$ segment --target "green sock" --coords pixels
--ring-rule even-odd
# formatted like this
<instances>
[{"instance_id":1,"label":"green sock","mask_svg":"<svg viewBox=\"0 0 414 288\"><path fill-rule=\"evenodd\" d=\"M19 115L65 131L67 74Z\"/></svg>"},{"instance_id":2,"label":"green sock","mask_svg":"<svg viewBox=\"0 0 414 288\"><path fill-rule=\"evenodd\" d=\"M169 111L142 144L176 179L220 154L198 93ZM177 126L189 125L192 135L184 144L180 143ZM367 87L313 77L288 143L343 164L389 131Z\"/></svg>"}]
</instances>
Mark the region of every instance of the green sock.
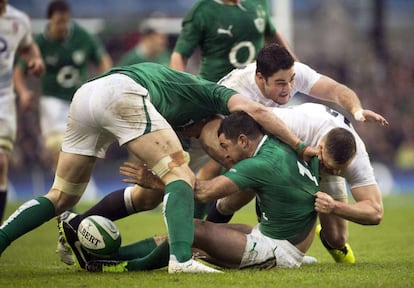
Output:
<instances>
[{"instance_id":1,"label":"green sock","mask_svg":"<svg viewBox=\"0 0 414 288\"><path fill-rule=\"evenodd\" d=\"M194 237L194 220L193 222L194 208L193 191L190 185L181 180L177 180L166 185L163 206L164 204L164 219L167 226L170 245L170 253L176 257L179 262L184 262L188 260L192 257L191 248Z\"/></svg>"},{"instance_id":2,"label":"green sock","mask_svg":"<svg viewBox=\"0 0 414 288\"><path fill-rule=\"evenodd\" d=\"M199 219L204 219L207 214L210 204L211 203L195 203L194 214L194 218Z\"/></svg>"},{"instance_id":3,"label":"green sock","mask_svg":"<svg viewBox=\"0 0 414 288\"><path fill-rule=\"evenodd\" d=\"M55 209L53 203L48 199L44 197L39 197L28 201L23 204L4 222L0 228L0 254L9 246L11 242L15 240L21 236L34 229L41 225L55 216Z\"/></svg>"},{"instance_id":4,"label":"green sock","mask_svg":"<svg viewBox=\"0 0 414 288\"><path fill-rule=\"evenodd\" d=\"M115 254L112 258L116 260L131 260L137 258L142 258L146 256L152 252L153 250L157 248L157 245L153 237L151 237L141 241L125 246L120 247L116 255Z\"/></svg>"},{"instance_id":5,"label":"green sock","mask_svg":"<svg viewBox=\"0 0 414 288\"><path fill-rule=\"evenodd\" d=\"M168 266L169 258L169 248L168 241L164 241L162 244L157 247L148 255L142 258L132 260L128 261L126 268L130 271L135 271L150 270L159 269Z\"/></svg>"}]
</instances>

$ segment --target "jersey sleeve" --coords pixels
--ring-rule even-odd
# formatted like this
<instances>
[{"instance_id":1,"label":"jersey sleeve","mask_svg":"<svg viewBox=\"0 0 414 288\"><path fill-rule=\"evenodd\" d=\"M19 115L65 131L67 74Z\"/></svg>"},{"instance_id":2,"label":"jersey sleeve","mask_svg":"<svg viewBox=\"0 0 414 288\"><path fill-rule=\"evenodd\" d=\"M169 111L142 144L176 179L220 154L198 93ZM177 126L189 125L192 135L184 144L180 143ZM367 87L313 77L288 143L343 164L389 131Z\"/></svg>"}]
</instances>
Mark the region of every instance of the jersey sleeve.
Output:
<instances>
[{"instance_id":1,"label":"jersey sleeve","mask_svg":"<svg viewBox=\"0 0 414 288\"><path fill-rule=\"evenodd\" d=\"M182 25L182 29L177 40L176 44L174 48L174 52L178 52L185 57L188 58L192 55L197 46L199 46L202 40L203 36L203 20L202 13L200 5L196 4L186 15L183 20Z\"/></svg>"},{"instance_id":2,"label":"jersey sleeve","mask_svg":"<svg viewBox=\"0 0 414 288\"><path fill-rule=\"evenodd\" d=\"M261 180L263 175L266 175L265 167L268 165L264 165L261 162L254 158L248 158L239 162L226 172L223 175L231 180L238 186L241 191L245 190L247 188L255 189L260 187Z\"/></svg>"},{"instance_id":3,"label":"jersey sleeve","mask_svg":"<svg viewBox=\"0 0 414 288\"><path fill-rule=\"evenodd\" d=\"M295 62L294 65L295 77L295 81L294 90L292 94L293 95L298 92L304 93L305 94L309 94L310 91L315 83L320 79L321 75L313 69L307 65L300 62Z\"/></svg>"}]
</instances>

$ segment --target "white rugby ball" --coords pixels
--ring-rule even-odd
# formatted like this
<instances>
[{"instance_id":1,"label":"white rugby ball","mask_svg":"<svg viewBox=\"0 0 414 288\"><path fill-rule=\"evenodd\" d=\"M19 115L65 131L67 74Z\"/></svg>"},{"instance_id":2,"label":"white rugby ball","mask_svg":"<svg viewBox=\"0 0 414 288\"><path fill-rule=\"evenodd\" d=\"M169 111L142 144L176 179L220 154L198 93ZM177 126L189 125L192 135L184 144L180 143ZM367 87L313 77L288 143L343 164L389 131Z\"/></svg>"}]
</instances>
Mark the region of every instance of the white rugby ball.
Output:
<instances>
[{"instance_id":1,"label":"white rugby ball","mask_svg":"<svg viewBox=\"0 0 414 288\"><path fill-rule=\"evenodd\" d=\"M82 220L78 228L77 234L80 242L85 249L89 252L96 255L103 256L109 256L113 254L117 251L121 244L121 236L119 230L115 224L110 220L104 217L96 215L91 215Z\"/></svg>"}]
</instances>

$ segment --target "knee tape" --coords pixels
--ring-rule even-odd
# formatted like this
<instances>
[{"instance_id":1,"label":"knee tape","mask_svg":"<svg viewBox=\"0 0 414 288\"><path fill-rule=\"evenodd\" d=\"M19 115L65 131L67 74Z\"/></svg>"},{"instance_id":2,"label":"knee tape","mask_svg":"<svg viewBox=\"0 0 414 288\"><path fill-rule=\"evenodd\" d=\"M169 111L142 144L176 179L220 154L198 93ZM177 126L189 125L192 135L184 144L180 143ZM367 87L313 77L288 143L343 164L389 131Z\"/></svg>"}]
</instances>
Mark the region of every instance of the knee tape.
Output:
<instances>
[{"instance_id":1,"label":"knee tape","mask_svg":"<svg viewBox=\"0 0 414 288\"><path fill-rule=\"evenodd\" d=\"M69 195L81 196L84 192L86 189L88 183L71 183L58 176L55 176L54 182L51 189L55 189Z\"/></svg>"},{"instance_id":2,"label":"knee tape","mask_svg":"<svg viewBox=\"0 0 414 288\"><path fill-rule=\"evenodd\" d=\"M0 138L0 150L4 153L9 153L13 150L13 146L14 146L12 141L8 139L4 139Z\"/></svg>"},{"instance_id":3,"label":"knee tape","mask_svg":"<svg viewBox=\"0 0 414 288\"><path fill-rule=\"evenodd\" d=\"M163 158L150 169L154 172L161 178L167 174L170 170L176 167L182 166L184 164L188 164L190 161L190 157L188 152L182 151L178 151Z\"/></svg>"}]
</instances>

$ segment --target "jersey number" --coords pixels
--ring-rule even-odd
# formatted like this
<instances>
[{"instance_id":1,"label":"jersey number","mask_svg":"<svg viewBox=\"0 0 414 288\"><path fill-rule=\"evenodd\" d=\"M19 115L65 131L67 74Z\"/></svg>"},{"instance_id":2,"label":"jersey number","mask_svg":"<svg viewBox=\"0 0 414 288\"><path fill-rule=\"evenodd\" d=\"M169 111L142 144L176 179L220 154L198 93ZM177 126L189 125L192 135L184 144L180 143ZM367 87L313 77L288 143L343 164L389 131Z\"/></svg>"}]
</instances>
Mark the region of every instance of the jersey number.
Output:
<instances>
[{"instance_id":1,"label":"jersey number","mask_svg":"<svg viewBox=\"0 0 414 288\"><path fill-rule=\"evenodd\" d=\"M350 121L344 116L338 112L326 106L325 105L326 111L326 112L330 114L334 117L338 117L339 115L343 117L343 119L344 123L348 126L350 126Z\"/></svg>"},{"instance_id":2,"label":"jersey number","mask_svg":"<svg viewBox=\"0 0 414 288\"><path fill-rule=\"evenodd\" d=\"M315 176L313 175L312 174L308 168L303 165L303 164L298 161L297 162L297 163L300 175L305 176L307 176L310 180L314 182L316 186L318 186L318 182Z\"/></svg>"}]
</instances>

